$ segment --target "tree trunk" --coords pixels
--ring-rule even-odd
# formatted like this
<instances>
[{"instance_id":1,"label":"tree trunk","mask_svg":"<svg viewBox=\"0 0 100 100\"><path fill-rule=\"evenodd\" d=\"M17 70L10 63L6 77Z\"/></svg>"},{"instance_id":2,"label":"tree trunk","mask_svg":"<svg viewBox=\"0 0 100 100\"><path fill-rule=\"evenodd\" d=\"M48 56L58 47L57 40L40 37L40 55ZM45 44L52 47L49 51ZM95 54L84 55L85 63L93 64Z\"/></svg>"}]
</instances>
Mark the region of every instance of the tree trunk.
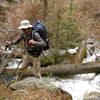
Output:
<instances>
[{"instance_id":1,"label":"tree trunk","mask_svg":"<svg viewBox=\"0 0 100 100\"><path fill-rule=\"evenodd\" d=\"M84 56L86 56L86 41L82 41L81 46L78 52L76 53L75 58L75 63L82 63Z\"/></svg>"},{"instance_id":2,"label":"tree trunk","mask_svg":"<svg viewBox=\"0 0 100 100\"><path fill-rule=\"evenodd\" d=\"M65 75L63 76L68 75L82 74L87 73L96 73L100 72L100 62L96 62L94 63L80 64L72 64L66 65L68 64L62 65L60 65L50 66L46 68L41 68L41 74L44 75L47 73L52 73L53 75L57 75L57 76L61 75Z\"/></svg>"},{"instance_id":3,"label":"tree trunk","mask_svg":"<svg viewBox=\"0 0 100 100\"><path fill-rule=\"evenodd\" d=\"M95 63L91 62L93 63L78 64L68 64L70 65L66 64L62 64L46 67L44 68L43 66L41 69L41 74L44 75L50 75L50 73L51 73L56 76L61 76L65 75L63 76L72 75L78 74L91 73L96 73L100 72L100 62L93 62ZM29 70L19 71L19 75L25 75L23 76L32 75L32 73L31 69ZM8 70L10 69L5 70L10 73L13 73L11 72L15 70L16 69Z\"/></svg>"},{"instance_id":4,"label":"tree trunk","mask_svg":"<svg viewBox=\"0 0 100 100\"><path fill-rule=\"evenodd\" d=\"M47 16L48 12L48 0L44 0L44 21L46 16Z\"/></svg>"}]
</instances>

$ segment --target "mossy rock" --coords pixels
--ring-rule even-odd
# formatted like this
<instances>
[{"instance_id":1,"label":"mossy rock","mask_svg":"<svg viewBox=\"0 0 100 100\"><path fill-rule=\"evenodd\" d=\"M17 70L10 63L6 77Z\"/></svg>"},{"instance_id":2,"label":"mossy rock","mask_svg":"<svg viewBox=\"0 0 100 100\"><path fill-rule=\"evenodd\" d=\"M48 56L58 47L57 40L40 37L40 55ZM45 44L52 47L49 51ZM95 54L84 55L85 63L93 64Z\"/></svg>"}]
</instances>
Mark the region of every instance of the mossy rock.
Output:
<instances>
[{"instance_id":1,"label":"mossy rock","mask_svg":"<svg viewBox=\"0 0 100 100\"><path fill-rule=\"evenodd\" d=\"M90 94L87 93L85 94L83 100L100 100L100 93L98 92L92 91L94 92L88 93Z\"/></svg>"}]
</instances>

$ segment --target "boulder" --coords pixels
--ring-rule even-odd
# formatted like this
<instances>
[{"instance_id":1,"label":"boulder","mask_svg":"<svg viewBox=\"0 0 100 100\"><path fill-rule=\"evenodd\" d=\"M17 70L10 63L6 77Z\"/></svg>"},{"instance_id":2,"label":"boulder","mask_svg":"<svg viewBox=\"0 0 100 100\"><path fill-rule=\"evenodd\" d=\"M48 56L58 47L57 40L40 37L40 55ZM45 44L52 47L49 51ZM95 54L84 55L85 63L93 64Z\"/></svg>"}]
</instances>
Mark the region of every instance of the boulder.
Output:
<instances>
[{"instance_id":1,"label":"boulder","mask_svg":"<svg viewBox=\"0 0 100 100\"><path fill-rule=\"evenodd\" d=\"M94 92L88 93L90 94L87 93L85 94L83 100L100 100L100 93L98 92L92 91Z\"/></svg>"},{"instance_id":2,"label":"boulder","mask_svg":"<svg viewBox=\"0 0 100 100\"><path fill-rule=\"evenodd\" d=\"M10 87L13 91L14 90L11 95L12 96L10 96L12 100L20 100L18 99L22 100L26 100L24 99L31 100L72 100L72 96L68 93L56 87L52 84L48 82L41 79L40 79L33 77L30 77L26 78L20 81L10 85Z\"/></svg>"},{"instance_id":3,"label":"boulder","mask_svg":"<svg viewBox=\"0 0 100 100\"><path fill-rule=\"evenodd\" d=\"M13 90L25 89L26 88L30 89L43 88L53 91L51 90L57 90L57 88L52 84L51 84L48 82L38 78L33 77L29 77L27 78L26 78L22 80L10 85L10 88Z\"/></svg>"}]
</instances>

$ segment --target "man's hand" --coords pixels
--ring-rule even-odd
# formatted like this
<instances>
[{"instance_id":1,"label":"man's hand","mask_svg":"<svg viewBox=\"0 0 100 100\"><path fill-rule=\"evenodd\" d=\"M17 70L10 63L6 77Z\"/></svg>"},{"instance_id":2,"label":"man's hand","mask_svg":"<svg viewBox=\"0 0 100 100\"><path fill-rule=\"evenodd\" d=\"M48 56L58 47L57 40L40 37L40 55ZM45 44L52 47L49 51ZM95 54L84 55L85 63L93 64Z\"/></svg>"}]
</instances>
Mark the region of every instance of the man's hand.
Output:
<instances>
[{"instance_id":1,"label":"man's hand","mask_svg":"<svg viewBox=\"0 0 100 100\"><path fill-rule=\"evenodd\" d=\"M28 44L29 43L30 44L34 44L37 43L33 40L29 40Z\"/></svg>"},{"instance_id":2,"label":"man's hand","mask_svg":"<svg viewBox=\"0 0 100 100\"><path fill-rule=\"evenodd\" d=\"M10 41L6 41L5 44L6 48L7 47L12 44L11 43Z\"/></svg>"}]
</instances>

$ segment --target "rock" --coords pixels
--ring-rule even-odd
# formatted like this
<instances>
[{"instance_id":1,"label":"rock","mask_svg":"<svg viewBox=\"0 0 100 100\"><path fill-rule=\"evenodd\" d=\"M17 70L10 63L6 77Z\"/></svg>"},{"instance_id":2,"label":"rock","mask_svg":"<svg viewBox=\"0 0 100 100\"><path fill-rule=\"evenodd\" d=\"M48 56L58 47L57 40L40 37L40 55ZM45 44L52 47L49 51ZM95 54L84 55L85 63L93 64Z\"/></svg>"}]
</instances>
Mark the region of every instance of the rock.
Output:
<instances>
[{"instance_id":1,"label":"rock","mask_svg":"<svg viewBox=\"0 0 100 100\"><path fill-rule=\"evenodd\" d=\"M19 58L21 58L22 57L24 52L23 53L24 50L20 48L16 48L18 49L14 48L13 51L13 53L14 57Z\"/></svg>"},{"instance_id":2,"label":"rock","mask_svg":"<svg viewBox=\"0 0 100 100\"><path fill-rule=\"evenodd\" d=\"M18 89L20 90L13 91L13 93L23 93L27 95L28 95L30 94L26 91L28 90L22 89Z\"/></svg>"},{"instance_id":3,"label":"rock","mask_svg":"<svg viewBox=\"0 0 100 100\"><path fill-rule=\"evenodd\" d=\"M10 96L12 100L20 100L18 99L22 100L26 100L24 99L29 100L72 100L72 96L68 93L62 90L57 88L52 84L48 82L41 79L40 79L33 77L30 77L26 78L20 81L10 85L10 88L14 90L16 90L12 92L11 96Z\"/></svg>"},{"instance_id":4,"label":"rock","mask_svg":"<svg viewBox=\"0 0 100 100\"><path fill-rule=\"evenodd\" d=\"M98 92L92 91L94 92L88 93L90 94L87 93L85 94L83 100L100 100L100 93Z\"/></svg>"},{"instance_id":5,"label":"rock","mask_svg":"<svg viewBox=\"0 0 100 100\"><path fill-rule=\"evenodd\" d=\"M13 90L23 89L27 88L30 89L43 88L50 90L50 91L57 90L57 88L53 85L49 83L48 82L41 79L40 79L33 77L30 77L26 78L20 81L10 85L10 88Z\"/></svg>"}]
</instances>

